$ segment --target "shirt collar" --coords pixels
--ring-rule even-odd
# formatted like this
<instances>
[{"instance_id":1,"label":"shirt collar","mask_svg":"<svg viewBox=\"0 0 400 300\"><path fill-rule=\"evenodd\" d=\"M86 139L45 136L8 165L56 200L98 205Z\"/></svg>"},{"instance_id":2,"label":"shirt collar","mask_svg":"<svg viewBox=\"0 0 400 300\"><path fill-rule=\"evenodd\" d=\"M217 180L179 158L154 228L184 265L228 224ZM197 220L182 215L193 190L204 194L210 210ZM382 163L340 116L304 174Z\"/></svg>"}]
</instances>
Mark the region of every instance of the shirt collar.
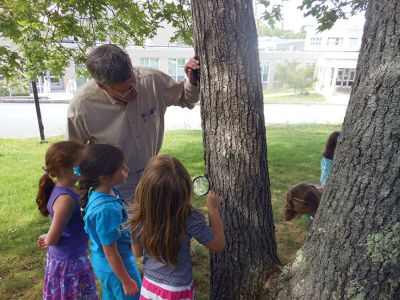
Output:
<instances>
[{"instance_id":1,"label":"shirt collar","mask_svg":"<svg viewBox=\"0 0 400 300\"><path fill-rule=\"evenodd\" d=\"M121 105L126 106L127 103L125 103L121 101L116 100L116 99L111 96L105 91L103 91L105 95L109 102L113 105Z\"/></svg>"}]
</instances>

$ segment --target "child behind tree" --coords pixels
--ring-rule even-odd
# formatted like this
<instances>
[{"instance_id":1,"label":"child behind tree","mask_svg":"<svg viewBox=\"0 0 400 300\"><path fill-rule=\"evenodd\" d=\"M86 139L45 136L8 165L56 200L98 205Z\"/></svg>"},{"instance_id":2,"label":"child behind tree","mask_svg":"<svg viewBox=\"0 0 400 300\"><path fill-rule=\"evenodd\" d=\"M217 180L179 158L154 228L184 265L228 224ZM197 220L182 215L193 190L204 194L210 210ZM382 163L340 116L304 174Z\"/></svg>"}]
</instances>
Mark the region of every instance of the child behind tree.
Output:
<instances>
[{"instance_id":1,"label":"child behind tree","mask_svg":"<svg viewBox=\"0 0 400 300\"><path fill-rule=\"evenodd\" d=\"M321 174L320 178L321 186L324 187L330 174L333 162L334 153L336 148L337 140L339 136L342 133L339 131L333 131L329 136L327 140L324 152L322 153L321 166Z\"/></svg>"},{"instance_id":2,"label":"child behind tree","mask_svg":"<svg viewBox=\"0 0 400 300\"><path fill-rule=\"evenodd\" d=\"M322 188L308 183L299 183L292 186L289 190L287 194L287 202L283 209L283 215L285 220L289 221L293 219L297 216L299 216L303 214L307 214L313 217L319 205L320 200L322 195Z\"/></svg>"}]
</instances>

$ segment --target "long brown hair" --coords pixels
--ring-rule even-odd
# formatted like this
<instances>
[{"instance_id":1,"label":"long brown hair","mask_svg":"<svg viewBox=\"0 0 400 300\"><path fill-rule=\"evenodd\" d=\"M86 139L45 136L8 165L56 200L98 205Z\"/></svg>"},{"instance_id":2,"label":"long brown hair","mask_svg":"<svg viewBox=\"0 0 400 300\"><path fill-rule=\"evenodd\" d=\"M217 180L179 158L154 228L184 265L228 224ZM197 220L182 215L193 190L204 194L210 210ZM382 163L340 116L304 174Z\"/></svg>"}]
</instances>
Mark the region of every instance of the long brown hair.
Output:
<instances>
[{"instance_id":1,"label":"long brown hair","mask_svg":"<svg viewBox=\"0 0 400 300\"><path fill-rule=\"evenodd\" d=\"M79 186L82 193L80 197L81 214L82 218L84 217L90 188L95 188L99 185L99 176L112 176L123 164L125 160L122 150L115 146L107 144L92 144L87 146L80 159L78 164L81 175L79 182Z\"/></svg>"},{"instance_id":2,"label":"long brown hair","mask_svg":"<svg viewBox=\"0 0 400 300\"><path fill-rule=\"evenodd\" d=\"M185 235L187 219L192 209L190 202L192 194L192 182L189 174L181 162L177 159L168 155L158 155L150 160L146 166L142 177L135 191L135 202L129 207L129 211L132 216L129 221L130 228L135 241L140 243L147 252L161 261L171 265L176 265L178 262L178 255L183 243Z\"/></svg>"},{"instance_id":3,"label":"long brown hair","mask_svg":"<svg viewBox=\"0 0 400 300\"><path fill-rule=\"evenodd\" d=\"M324 151L322 154L322 156L328 159L333 159L334 154L337 143L337 140L339 136L341 133L341 131L333 131L329 136L326 143Z\"/></svg>"},{"instance_id":4,"label":"long brown hair","mask_svg":"<svg viewBox=\"0 0 400 300\"><path fill-rule=\"evenodd\" d=\"M283 209L283 216L286 221L289 221L293 219L297 216L304 214L308 214L313 215L316 211L319 205L320 200L322 195L322 188L318 188L312 184L304 183L298 183L290 188L287 194L287 202Z\"/></svg>"},{"instance_id":5,"label":"long brown hair","mask_svg":"<svg viewBox=\"0 0 400 300\"><path fill-rule=\"evenodd\" d=\"M74 163L78 160L79 156L84 148L84 145L77 142L69 141L62 141L53 144L49 147L46 153L45 158L44 174L40 177L38 190L36 198L36 202L38 206L38 210L46 217L49 213L47 206L52 190L55 184L52 178L56 178L60 176L63 170L68 169L72 170Z\"/></svg>"}]
</instances>

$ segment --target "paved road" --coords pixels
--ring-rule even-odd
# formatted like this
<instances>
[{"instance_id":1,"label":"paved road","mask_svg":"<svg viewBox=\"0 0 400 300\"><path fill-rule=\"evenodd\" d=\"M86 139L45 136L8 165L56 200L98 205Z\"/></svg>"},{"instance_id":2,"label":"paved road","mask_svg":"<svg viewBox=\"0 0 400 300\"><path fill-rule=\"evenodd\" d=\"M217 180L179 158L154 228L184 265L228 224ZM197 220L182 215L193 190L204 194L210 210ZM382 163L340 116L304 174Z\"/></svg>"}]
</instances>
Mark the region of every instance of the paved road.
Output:
<instances>
[{"instance_id":1,"label":"paved road","mask_svg":"<svg viewBox=\"0 0 400 300\"><path fill-rule=\"evenodd\" d=\"M319 123L323 124L332 123L342 123L345 113L346 105L301 105L279 104L265 104L264 108L266 124L287 124L310 123ZM0 138L13 138L38 137L39 133L36 116L35 107L33 103L0 103ZM182 129L201 129L200 111L200 107L196 106L193 110L184 109L177 107L172 107L168 108L165 121L167 130ZM65 133L65 123L68 104L41 104L42 117L45 130L45 136L61 135Z\"/></svg>"}]
</instances>

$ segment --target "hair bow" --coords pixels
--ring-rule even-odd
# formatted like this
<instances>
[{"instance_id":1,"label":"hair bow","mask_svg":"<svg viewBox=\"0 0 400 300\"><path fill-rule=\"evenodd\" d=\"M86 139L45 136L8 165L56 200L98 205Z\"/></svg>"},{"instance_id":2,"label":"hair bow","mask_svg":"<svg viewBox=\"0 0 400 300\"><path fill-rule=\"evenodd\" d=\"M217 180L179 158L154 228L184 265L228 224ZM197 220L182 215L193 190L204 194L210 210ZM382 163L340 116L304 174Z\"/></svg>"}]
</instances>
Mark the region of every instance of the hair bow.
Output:
<instances>
[{"instance_id":1,"label":"hair bow","mask_svg":"<svg viewBox=\"0 0 400 300\"><path fill-rule=\"evenodd\" d=\"M77 166L73 166L73 173L77 176L81 176L80 168Z\"/></svg>"}]
</instances>

